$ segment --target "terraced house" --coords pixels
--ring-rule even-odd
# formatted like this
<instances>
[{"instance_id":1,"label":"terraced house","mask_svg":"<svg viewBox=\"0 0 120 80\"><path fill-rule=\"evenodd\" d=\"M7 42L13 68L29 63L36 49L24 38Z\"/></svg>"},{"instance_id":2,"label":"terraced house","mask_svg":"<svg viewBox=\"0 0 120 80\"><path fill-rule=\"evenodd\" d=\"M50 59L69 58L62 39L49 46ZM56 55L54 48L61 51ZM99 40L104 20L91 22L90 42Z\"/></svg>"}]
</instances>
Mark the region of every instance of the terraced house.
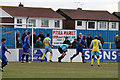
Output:
<instances>
[{"instance_id":1,"label":"terraced house","mask_svg":"<svg viewBox=\"0 0 120 80\"><path fill-rule=\"evenodd\" d=\"M107 11L90 10L83 10L80 8L76 9L58 9L57 12L63 16L64 16L65 20L63 22L63 28L66 29L78 29L82 30L80 29L85 30L118 30L120 29L119 25L119 21L120 21L117 17Z\"/></svg>"},{"instance_id":2,"label":"terraced house","mask_svg":"<svg viewBox=\"0 0 120 80\"><path fill-rule=\"evenodd\" d=\"M10 23L19 24L23 24L30 23L34 25L34 27L39 28L55 28L62 29L62 24L63 24L62 22L64 18L64 17L59 14L50 8L41 8L37 7L39 8L33 7L24 7L21 3L18 7L10 6L1 6L0 11L1 12L0 16L2 20L0 21L3 23ZM12 26L10 27L21 28L26 28L26 26L22 26L18 25L20 26Z\"/></svg>"}]
</instances>

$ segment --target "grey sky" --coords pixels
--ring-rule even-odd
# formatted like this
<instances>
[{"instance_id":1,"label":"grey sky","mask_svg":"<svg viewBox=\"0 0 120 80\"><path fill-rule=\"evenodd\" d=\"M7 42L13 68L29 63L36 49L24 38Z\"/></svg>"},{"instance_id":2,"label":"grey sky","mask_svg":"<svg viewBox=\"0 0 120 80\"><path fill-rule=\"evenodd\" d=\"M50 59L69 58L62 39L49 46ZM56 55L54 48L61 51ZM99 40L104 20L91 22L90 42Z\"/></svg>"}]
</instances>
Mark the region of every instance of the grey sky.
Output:
<instances>
[{"instance_id":1,"label":"grey sky","mask_svg":"<svg viewBox=\"0 0 120 80\"><path fill-rule=\"evenodd\" d=\"M113 12L115 11L116 13L118 10L118 3L120 0L0 0L0 5L5 6L18 6L19 2L21 2L25 5L23 6L30 7L40 7L51 8L55 10L57 10L59 8L63 8L74 9L78 7L78 4L80 8L81 7L86 10L106 10L112 13ZM76 3L76 2L80 2L81 3Z\"/></svg>"}]
</instances>

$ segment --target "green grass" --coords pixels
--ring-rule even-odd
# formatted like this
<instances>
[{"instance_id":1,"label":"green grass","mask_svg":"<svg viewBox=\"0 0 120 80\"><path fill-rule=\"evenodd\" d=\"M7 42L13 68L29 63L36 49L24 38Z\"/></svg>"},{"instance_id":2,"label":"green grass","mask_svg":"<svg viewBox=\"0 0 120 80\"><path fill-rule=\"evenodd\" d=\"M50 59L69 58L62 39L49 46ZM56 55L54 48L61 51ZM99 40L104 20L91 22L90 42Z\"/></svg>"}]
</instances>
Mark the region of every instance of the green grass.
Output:
<instances>
[{"instance_id":1,"label":"green grass","mask_svg":"<svg viewBox=\"0 0 120 80\"><path fill-rule=\"evenodd\" d=\"M60 63L54 62L56 63L42 62L43 63L39 62L33 62L30 64L26 63L22 64L17 62L11 62L7 67L6 65L5 72L2 73L2 77L5 78L118 78L118 63L101 63L101 67L98 67L96 62L95 64L94 62L94 66L92 67L91 68L90 63L84 63L86 64L80 63Z\"/></svg>"}]
</instances>

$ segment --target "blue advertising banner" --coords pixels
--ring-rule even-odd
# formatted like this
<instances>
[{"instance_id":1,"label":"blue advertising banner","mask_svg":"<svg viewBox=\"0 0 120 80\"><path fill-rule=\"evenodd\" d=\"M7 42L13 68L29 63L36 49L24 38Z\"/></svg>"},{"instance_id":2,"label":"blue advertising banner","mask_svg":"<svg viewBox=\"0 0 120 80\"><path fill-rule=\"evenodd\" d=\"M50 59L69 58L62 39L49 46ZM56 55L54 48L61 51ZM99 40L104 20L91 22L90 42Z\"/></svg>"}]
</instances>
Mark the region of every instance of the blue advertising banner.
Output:
<instances>
[{"instance_id":1,"label":"blue advertising banner","mask_svg":"<svg viewBox=\"0 0 120 80\"><path fill-rule=\"evenodd\" d=\"M42 57L44 50L43 52L39 49L34 49L33 52L33 61L40 61ZM24 53L22 49L20 49L19 52L19 61L21 61L22 55ZM30 49L30 51L29 55L30 53L29 57L29 61L32 61L32 54ZM47 61L47 60L46 56L43 60L43 61ZM26 58L26 56L24 59L25 62Z\"/></svg>"},{"instance_id":2,"label":"blue advertising banner","mask_svg":"<svg viewBox=\"0 0 120 80\"><path fill-rule=\"evenodd\" d=\"M102 50L104 51L99 51L100 55L99 56L100 62L120 62L120 51L118 50ZM91 61L91 52L93 51L85 50L84 49L85 59L88 63L89 62ZM95 56L94 60L96 63L97 59L97 56ZM118 54L119 54L119 55L118 56Z\"/></svg>"},{"instance_id":3,"label":"blue advertising banner","mask_svg":"<svg viewBox=\"0 0 120 80\"><path fill-rule=\"evenodd\" d=\"M100 55L99 56L100 62L120 62L120 51L118 50L102 50L104 51L99 51ZM33 52L34 50L33 55L33 61L40 61L44 52L44 49L34 49ZM85 61L90 62L91 62L91 53L92 51L87 50L89 49L85 49L84 52L85 57ZM68 58L66 59L67 61L65 62L70 62L69 59L74 53L76 50L77 49L69 49L67 53L68 56L69 55L69 56L64 58ZM53 56L52 60L55 61L57 61L57 58L61 55L58 55L59 53L57 49L54 49L53 52ZM19 51L19 61L21 61L22 53L23 55L23 51L21 48ZM31 62L32 58L31 51L30 49L30 54L29 59ZM43 60L43 61L47 61L47 57L50 57L46 55L44 59ZM97 56L94 57L94 62L97 62ZM68 53L71 53L72 52L72 54L70 54L70 55ZM23 59L26 60L26 59L27 58Z\"/></svg>"},{"instance_id":4,"label":"blue advertising banner","mask_svg":"<svg viewBox=\"0 0 120 80\"><path fill-rule=\"evenodd\" d=\"M118 62L120 62L120 50L118 50Z\"/></svg>"}]
</instances>

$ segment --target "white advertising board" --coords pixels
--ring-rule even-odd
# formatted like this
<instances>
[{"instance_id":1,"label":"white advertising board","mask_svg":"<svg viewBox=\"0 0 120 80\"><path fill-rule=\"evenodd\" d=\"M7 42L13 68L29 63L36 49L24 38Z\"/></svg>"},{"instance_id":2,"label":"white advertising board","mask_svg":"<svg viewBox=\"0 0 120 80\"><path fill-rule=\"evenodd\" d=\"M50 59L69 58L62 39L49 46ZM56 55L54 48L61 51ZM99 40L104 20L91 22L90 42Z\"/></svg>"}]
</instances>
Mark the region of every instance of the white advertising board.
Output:
<instances>
[{"instance_id":1,"label":"white advertising board","mask_svg":"<svg viewBox=\"0 0 120 80\"><path fill-rule=\"evenodd\" d=\"M6 52L5 54L8 60L9 61L13 61L13 62L15 61L19 61L19 49L7 49L12 53L10 54Z\"/></svg>"},{"instance_id":2,"label":"white advertising board","mask_svg":"<svg viewBox=\"0 0 120 80\"><path fill-rule=\"evenodd\" d=\"M59 44L63 44L63 42L65 39L65 37L69 37L68 38L72 43L76 37L77 39L76 35L77 37L77 31L75 30L53 30L52 33L53 33L52 36L52 44L56 46L61 45Z\"/></svg>"}]
</instances>

